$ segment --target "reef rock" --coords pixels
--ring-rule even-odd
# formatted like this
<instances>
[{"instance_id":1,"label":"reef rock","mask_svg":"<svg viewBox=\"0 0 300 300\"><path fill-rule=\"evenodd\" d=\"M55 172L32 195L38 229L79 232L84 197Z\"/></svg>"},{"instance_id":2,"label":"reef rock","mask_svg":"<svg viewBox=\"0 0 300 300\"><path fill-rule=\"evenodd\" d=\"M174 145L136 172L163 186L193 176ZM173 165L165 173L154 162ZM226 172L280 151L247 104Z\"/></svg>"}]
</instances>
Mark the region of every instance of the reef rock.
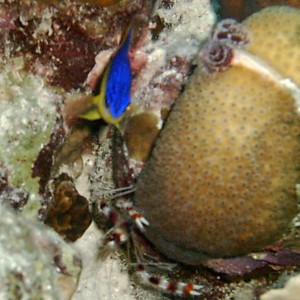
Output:
<instances>
[{"instance_id":1,"label":"reef rock","mask_svg":"<svg viewBox=\"0 0 300 300\"><path fill-rule=\"evenodd\" d=\"M1 228L0 235L1 242L0 247L0 280L1 299L54 299L63 300L70 299L76 288L78 278L81 270L80 261L78 254L72 247L62 240L59 236L39 222L32 221L20 214L18 214L5 205L0 204L0 211L1 215L0 224Z\"/></svg>"}]
</instances>

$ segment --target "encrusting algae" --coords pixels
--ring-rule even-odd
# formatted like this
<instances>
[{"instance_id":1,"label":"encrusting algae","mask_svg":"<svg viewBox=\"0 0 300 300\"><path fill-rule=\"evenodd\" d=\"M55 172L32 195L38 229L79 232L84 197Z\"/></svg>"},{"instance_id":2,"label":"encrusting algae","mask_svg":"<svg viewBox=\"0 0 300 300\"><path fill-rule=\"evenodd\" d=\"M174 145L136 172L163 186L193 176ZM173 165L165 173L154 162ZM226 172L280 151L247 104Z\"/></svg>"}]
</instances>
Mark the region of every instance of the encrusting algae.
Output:
<instances>
[{"instance_id":1,"label":"encrusting algae","mask_svg":"<svg viewBox=\"0 0 300 300\"><path fill-rule=\"evenodd\" d=\"M183 93L176 102L156 143L149 160L143 169L137 183L135 199L138 208L150 224L146 231L146 236L165 254L171 258L190 264L198 264L208 257L232 257L262 250L267 246L279 240L288 229L293 218L297 213L296 191L295 186L299 179L300 151L299 137L300 129L300 120L296 107L298 89L295 83L299 84L299 69L300 41L299 37L300 11L292 8L274 7L263 10L247 19L242 26L242 39L247 32L247 40L243 43L238 38L240 28L233 22L228 22L226 41L222 33L219 40L216 36L201 53L203 64L196 69ZM219 58L221 62L218 68L214 65ZM209 59L214 67L209 68Z\"/></svg>"}]
</instances>

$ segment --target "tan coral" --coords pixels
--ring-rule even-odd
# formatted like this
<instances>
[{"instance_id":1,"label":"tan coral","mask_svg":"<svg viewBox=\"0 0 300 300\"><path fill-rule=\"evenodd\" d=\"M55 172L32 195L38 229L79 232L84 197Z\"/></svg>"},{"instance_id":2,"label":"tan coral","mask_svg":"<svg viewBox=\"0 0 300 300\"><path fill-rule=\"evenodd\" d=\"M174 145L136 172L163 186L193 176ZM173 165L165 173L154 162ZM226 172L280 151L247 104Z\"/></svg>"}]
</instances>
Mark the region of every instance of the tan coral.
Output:
<instances>
[{"instance_id":1,"label":"tan coral","mask_svg":"<svg viewBox=\"0 0 300 300\"><path fill-rule=\"evenodd\" d=\"M249 31L250 37L250 42L246 48L250 53L254 54L264 60L275 68L284 76L291 77L299 86L300 82L300 11L299 9L283 6L274 6L263 10L246 19L243 23Z\"/></svg>"},{"instance_id":2,"label":"tan coral","mask_svg":"<svg viewBox=\"0 0 300 300\"><path fill-rule=\"evenodd\" d=\"M204 74L199 67L195 72L181 97L177 101L156 143L150 159L144 168L138 180L135 197L137 206L151 224L145 235L162 251L171 258L191 264L198 264L206 257L224 257L240 255L263 249L267 245L279 239L286 230L297 211L295 187L299 174L299 142L297 138L300 132L300 121L295 109L295 99L281 82L278 74L273 73L271 69L265 69L249 56L237 51L230 68L225 71L212 74Z\"/></svg>"},{"instance_id":3,"label":"tan coral","mask_svg":"<svg viewBox=\"0 0 300 300\"><path fill-rule=\"evenodd\" d=\"M124 137L125 142L129 152L130 157L135 159L139 161L146 161L152 148L153 142L159 132L158 123L159 122L158 117L151 113L143 112L144 113L139 113L129 117L125 128Z\"/></svg>"}]
</instances>

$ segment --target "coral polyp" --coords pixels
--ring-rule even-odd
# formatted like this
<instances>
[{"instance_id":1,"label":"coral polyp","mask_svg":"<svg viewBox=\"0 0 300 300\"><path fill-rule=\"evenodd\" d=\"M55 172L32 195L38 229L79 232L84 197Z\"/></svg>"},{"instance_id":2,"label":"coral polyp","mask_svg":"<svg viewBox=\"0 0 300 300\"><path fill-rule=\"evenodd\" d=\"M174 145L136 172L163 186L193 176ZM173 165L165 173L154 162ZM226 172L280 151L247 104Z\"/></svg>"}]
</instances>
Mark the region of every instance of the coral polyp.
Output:
<instances>
[{"instance_id":1,"label":"coral polyp","mask_svg":"<svg viewBox=\"0 0 300 300\"><path fill-rule=\"evenodd\" d=\"M267 246L279 240L288 230L293 218L297 213L296 190L295 186L299 177L299 157L300 145L298 137L300 132L300 120L296 107L295 91L299 91L295 83L291 83L293 91L286 84L286 73L279 75L280 67L269 65L270 60L264 61L264 56L258 58L252 55L258 51L246 52L248 43L241 49L233 44L228 47L229 55L225 56L226 52L214 50L215 46L227 47L227 42L219 41L214 34L213 39L202 51L201 56L204 67L209 68L210 73L204 72L201 65L195 71L181 96L177 100L155 145L150 158L143 169L137 183L135 198L137 207L150 223L145 235L168 257L189 264L200 264L205 260L212 257L234 257L262 250ZM275 62L293 68L294 60L300 53L299 48L284 48L282 48L281 62ZM268 11L263 11L245 22L245 27L249 29L250 39L249 51L255 48L255 32L251 30L255 19L263 20ZM271 38L269 30L265 31L266 39L280 41L286 30L278 27ZM281 17L282 8L272 8L272 20L276 14ZM221 61L220 66L211 67L211 57ZM290 72L288 81L297 80L297 75ZM261 37L256 42L262 41L263 32L261 28ZM299 9L292 13L297 14L299 22Z\"/></svg>"}]
</instances>

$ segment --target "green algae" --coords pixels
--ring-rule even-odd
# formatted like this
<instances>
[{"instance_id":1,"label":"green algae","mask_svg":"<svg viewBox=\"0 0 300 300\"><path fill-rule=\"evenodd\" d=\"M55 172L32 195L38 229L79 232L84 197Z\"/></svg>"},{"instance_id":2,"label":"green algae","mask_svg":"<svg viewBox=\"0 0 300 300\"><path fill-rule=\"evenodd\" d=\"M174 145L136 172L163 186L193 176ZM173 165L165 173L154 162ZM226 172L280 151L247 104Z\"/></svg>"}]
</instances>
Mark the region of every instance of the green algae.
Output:
<instances>
[{"instance_id":1,"label":"green algae","mask_svg":"<svg viewBox=\"0 0 300 300\"><path fill-rule=\"evenodd\" d=\"M53 101L61 101L60 97L55 90L47 86L42 78L22 71L22 63L16 62L14 64L2 66L0 74L0 162L8 170L9 178L9 183L14 186L26 189L32 196L38 192L38 178L32 178L32 165L43 145L48 143L55 124L56 116L56 108Z\"/></svg>"}]
</instances>

